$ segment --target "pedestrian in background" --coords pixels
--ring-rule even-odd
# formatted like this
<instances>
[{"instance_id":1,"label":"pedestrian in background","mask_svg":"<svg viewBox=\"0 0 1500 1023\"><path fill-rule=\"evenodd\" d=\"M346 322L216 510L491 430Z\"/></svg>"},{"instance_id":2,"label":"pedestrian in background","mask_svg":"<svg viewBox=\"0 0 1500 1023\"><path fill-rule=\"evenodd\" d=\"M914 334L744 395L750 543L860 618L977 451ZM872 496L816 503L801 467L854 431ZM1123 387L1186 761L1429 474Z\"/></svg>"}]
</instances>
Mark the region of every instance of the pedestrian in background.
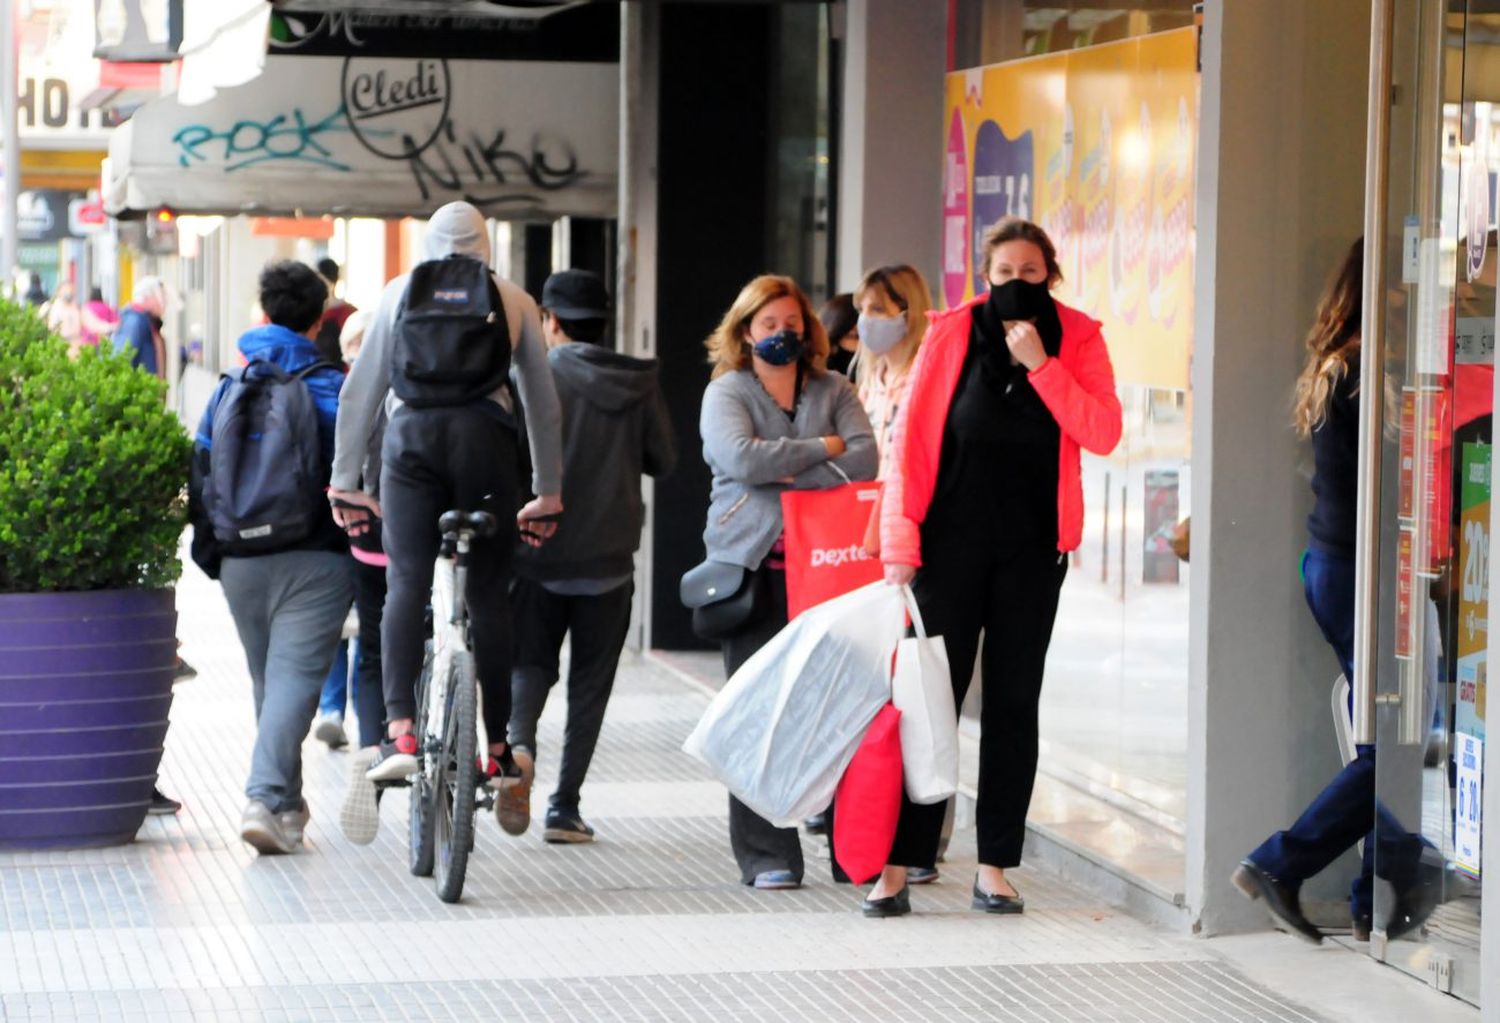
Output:
<instances>
[{"instance_id":1,"label":"pedestrian in background","mask_svg":"<svg viewBox=\"0 0 1500 1023\"><path fill-rule=\"evenodd\" d=\"M39 272L31 271L29 275L28 284L23 296L25 303L32 308L41 308L48 300L48 296Z\"/></svg>"},{"instance_id":2,"label":"pedestrian in background","mask_svg":"<svg viewBox=\"0 0 1500 1023\"><path fill-rule=\"evenodd\" d=\"M1080 544L1083 524L1080 448L1107 455L1120 439L1122 416L1109 355L1097 321L1051 298L1061 273L1053 243L1040 226L1008 217L987 232L982 258L989 291L936 317L914 364L905 402L897 416L881 508L881 555L888 583L912 586L929 634L945 639L956 707L964 703L983 631L981 742L977 808L979 870L973 889L972 907L991 913L1020 913L1025 903L1004 872L1019 864L1037 761L1039 696L1068 553ZM903 795L897 833L888 865L863 905L867 916L894 916L910 912L907 866L935 867L945 805L915 805Z\"/></svg>"},{"instance_id":3,"label":"pedestrian in background","mask_svg":"<svg viewBox=\"0 0 1500 1023\"><path fill-rule=\"evenodd\" d=\"M260 276L260 305L270 323L245 332L238 345L248 362L242 379L224 378L206 408L196 439L190 499L194 559L210 577L220 580L245 653L252 681L257 731L241 824L241 838L262 854L289 853L300 847L310 813L302 795L301 745L309 730L352 597L347 542L322 495L332 463L338 396L344 377L339 369L314 367L321 360L312 341L323 311L327 288L312 269L296 261L269 264ZM248 546L246 531L230 531L239 541L224 540L223 521L244 506L263 507L276 487L278 507L288 485L269 466L258 463L247 441L301 461L304 452L320 466L320 477L300 511L307 526L303 536L289 530L287 542ZM304 386L312 403L314 423L253 418L259 397L249 397L245 419L218 416L221 403L233 402L249 382L263 388ZM233 475L238 463L261 470L247 477ZM291 409L295 403L281 405L263 389L270 407ZM301 375L284 384L267 382L292 373ZM271 436L276 424L293 433ZM217 444L226 462L213 460Z\"/></svg>"},{"instance_id":4,"label":"pedestrian in background","mask_svg":"<svg viewBox=\"0 0 1500 1023\"><path fill-rule=\"evenodd\" d=\"M81 343L85 346L97 346L102 340L113 334L119 322L119 315L110 304L105 301L102 290L94 287L91 291L89 301L83 306L81 315L82 323Z\"/></svg>"},{"instance_id":5,"label":"pedestrian in background","mask_svg":"<svg viewBox=\"0 0 1500 1023\"><path fill-rule=\"evenodd\" d=\"M75 299L75 288L72 282L65 280L59 284L52 298L41 309L50 330L67 343L69 358L76 358L80 349L83 327L81 310Z\"/></svg>"},{"instance_id":6,"label":"pedestrian in background","mask_svg":"<svg viewBox=\"0 0 1500 1023\"><path fill-rule=\"evenodd\" d=\"M162 327L167 298L164 281L156 277L145 277L137 281L133 291L133 301L122 312L114 337L114 351L129 353L133 365L162 379L166 379L166 358Z\"/></svg>"},{"instance_id":7,"label":"pedestrian in background","mask_svg":"<svg viewBox=\"0 0 1500 1023\"><path fill-rule=\"evenodd\" d=\"M357 308L336 295L336 290L340 277L340 267L333 259L324 257L317 262L317 270L327 286L329 297L315 343L323 359L347 368L347 357L342 354L342 338L344 329L350 317L356 312Z\"/></svg>"},{"instance_id":8,"label":"pedestrian in background","mask_svg":"<svg viewBox=\"0 0 1500 1023\"><path fill-rule=\"evenodd\" d=\"M565 636L569 637L568 710L558 780L544 819L543 839L550 843L590 843L595 833L580 814L580 792L597 742L627 633L634 591L634 560L645 518L641 475L663 476L675 466L676 452L655 361L633 358L604 347L610 298L599 275L581 269L552 274L542 286L541 323L563 416L563 503L569 515L554 537L542 548L518 547L512 595L516 648L509 739L517 757L537 757L537 722L559 674L559 657Z\"/></svg>"},{"instance_id":9,"label":"pedestrian in background","mask_svg":"<svg viewBox=\"0 0 1500 1023\"><path fill-rule=\"evenodd\" d=\"M1300 566L1304 592L1311 613L1336 656L1346 679L1354 679L1355 560L1358 493L1359 399L1364 256L1362 239L1356 240L1322 295L1307 339L1304 366L1296 385L1293 424L1301 437L1311 439L1314 464L1312 482L1315 504L1307 522L1309 541ZM1393 912L1384 929L1391 941L1419 926L1434 909L1436 892L1422 881L1422 839L1409 833L1376 798L1376 746L1358 745L1355 758L1322 790L1288 829L1271 835L1242 861L1231 880L1248 898L1265 900L1268 909L1295 934L1320 944L1323 935L1301 912L1299 886L1364 838L1362 869L1351 886L1350 908L1356 940L1368 940L1372 928L1375 876L1387 878L1397 894Z\"/></svg>"},{"instance_id":10,"label":"pedestrian in background","mask_svg":"<svg viewBox=\"0 0 1500 1023\"><path fill-rule=\"evenodd\" d=\"M879 457L869 421L848 379L826 370L828 338L802 290L789 277L766 275L753 279L741 291L706 344L714 372L702 404L700 426L705 460L712 473L711 499L704 538L707 560L739 566L762 577L752 583L765 598L748 619L721 643L726 674L731 675L788 622L781 495L786 488L820 489L875 477ZM731 795L729 799L729 835L743 883L763 889L796 888L803 882L804 862L797 828L775 827Z\"/></svg>"},{"instance_id":11,"label":"pedestrian in background","mask_svg":"<svg viewBox=\"0 0 1500 1023\"><path fill-rule=\"evenodd\" d=\"M852 369L860 340L857 328L858 311L855 306L853 294L845 292L835 295L826 301L819 312L819 318L828 336L829 354L826 365L828 369L852 378Z\"/></svg>"}]
</instances>

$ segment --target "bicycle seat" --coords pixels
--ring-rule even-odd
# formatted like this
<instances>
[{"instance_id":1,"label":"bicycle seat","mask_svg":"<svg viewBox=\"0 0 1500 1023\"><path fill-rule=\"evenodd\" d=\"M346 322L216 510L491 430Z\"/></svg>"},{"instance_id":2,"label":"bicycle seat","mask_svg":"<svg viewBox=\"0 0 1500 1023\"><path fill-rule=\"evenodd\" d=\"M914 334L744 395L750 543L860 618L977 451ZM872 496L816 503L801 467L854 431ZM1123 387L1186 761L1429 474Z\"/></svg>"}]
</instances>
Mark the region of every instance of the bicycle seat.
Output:
<instances>
[{"instance_id":1,"label":"bicycle seat","mask_svg":"<svg viewBox=\"0 0 1500 1023\"><path fill-rule=\"evenodd\" d=\"M494 535L499 527L494 515L484 511L468 512L450 510L441 516L439 522L440 533L447 535L467 531L478 537L488 537Z\"/></svg>"}]
</instances>

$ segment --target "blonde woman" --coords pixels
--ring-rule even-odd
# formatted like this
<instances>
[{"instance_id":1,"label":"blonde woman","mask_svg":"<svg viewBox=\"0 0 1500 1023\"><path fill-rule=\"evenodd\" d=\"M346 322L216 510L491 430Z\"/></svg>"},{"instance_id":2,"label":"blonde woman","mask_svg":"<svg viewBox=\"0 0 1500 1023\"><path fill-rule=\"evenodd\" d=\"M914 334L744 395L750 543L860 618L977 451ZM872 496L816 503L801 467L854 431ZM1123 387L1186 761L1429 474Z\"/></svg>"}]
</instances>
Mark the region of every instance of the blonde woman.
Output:
<instances>
[{"instance_id":1,"label":"blonde woman","mask_svg":"<svg viewBox=\"0 0 1500 1023\"><path fill-rule=\"evenodd\" d=\"M1320 300L1314 324L1307 337L1305 365L1297 383L1293 424L1300 435L1311 440L1315 467L1312 481L1315 503L1308 520L1309 543L1301 561L1304 593L1313 617L1335 653L1346 678L1354 678L1355 538L1357 501L1363 239L1355 241ZM1323 936L1299 909L1300 884L1326 868L1361 839L1365 839L1362 871L1351 887L1350 907L1356 939L1366 941L1373 924L1373 878L1379 873L1397 892L1393 914L1383 923L1389 941L1418 927L1434 909L1436 891L1422 880L1422 839L1408 833L1376 799L1375 747L1360 745L1355 756L1288 829L1271 835L1241 863L1232 880L1251 899L1264 899L1268 909L1293 932L1316 945Z\"/></svg>"},{"instance_id":2,"label":"blonde woman","mask_svg":"<svg viewBox=\"0 0 1500 1023\"><path fill-rule=\"evenodd\" d=\"M855 374L860 398L872 423L881 457L881 479L888 465L896 416L906 397L911 379L911 370L923 336L932 302L928 287L920 272L907 264L892 264L869 271L854 292L860 347Z\"/></svg>"},{"instance_id":3,"label":"blonde woman","mask_svg":"<svg viewBox=\"0 0 1500 1023\"><path fill-rule=\"evenodd\" d=\"M720 634L726 673L732 674L787 623L781 493L787 489L820 489L875 477L878 458L870 423L848 379L824 369L829 347L826 334L802 290L787 276L763 275L746 284L706 343L714 376L705 393L700 420L704 457L712 473L711 499L704 539L708 565L742 569L760 597L747 617ZM775 827L730 795L729 827L732 847L743 882L761 889L797 888L802 883L804 864L797 829Z\"/></svg>"}]
</instances>

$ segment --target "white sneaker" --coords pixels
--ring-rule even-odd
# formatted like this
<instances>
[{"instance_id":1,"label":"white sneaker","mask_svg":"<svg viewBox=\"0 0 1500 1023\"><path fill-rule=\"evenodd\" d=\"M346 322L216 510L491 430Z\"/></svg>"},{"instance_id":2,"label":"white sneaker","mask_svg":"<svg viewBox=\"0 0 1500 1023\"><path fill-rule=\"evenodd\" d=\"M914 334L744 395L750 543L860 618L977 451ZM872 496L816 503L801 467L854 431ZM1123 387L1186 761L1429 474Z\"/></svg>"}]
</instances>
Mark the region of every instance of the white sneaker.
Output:
<instances>
[{"instance_id":1,"label":"white sneaker","mask_svg":"<svg viewBox=\"0 0 1500 1023\"><path fill-rule=\"evenodd\" d=\"M343 728L343 715L337 712L330 712L318 716L315 722L314 731L314 737L328 745L331 750L341 749L349 744Z\"/></svg>"},{"instance_id":2,"label":"white sneaker","mask_svg":"<svg viewBox=\"0 0 1500 1023\"><path fill-rule=\"evenodd\" d=\"M304 842L305 829L310 820L310 810L304 799L299 810L284 811L277 816L284 835L290 844L296 847L302 846Z\"/></svg>"},{"instance_id":3,"label":"white sneaker","mask_svg":"<svg viewBox=\"0 0 1500 1023\"><path fill-rule=\"evenodd\" d=\"M378 748L373 746L359 749L352 757L349 783L339 819L341 829L348 840L357 845L367 845L373 842L378 833L380 820L376 784L365 776Z\"/></svg>"},{"instance_id":4,"label":"white sneaker","mask_svg":"<svg viewBox=\"0 0 1500 1023\"><path fill-rule=\"evenodd\" d=\"M263 855L288 854L294 851L295 847L288 839L278 817L263 803L257 800L250 800L242 815L241 838Z\"/></svg>"}]
</instances>

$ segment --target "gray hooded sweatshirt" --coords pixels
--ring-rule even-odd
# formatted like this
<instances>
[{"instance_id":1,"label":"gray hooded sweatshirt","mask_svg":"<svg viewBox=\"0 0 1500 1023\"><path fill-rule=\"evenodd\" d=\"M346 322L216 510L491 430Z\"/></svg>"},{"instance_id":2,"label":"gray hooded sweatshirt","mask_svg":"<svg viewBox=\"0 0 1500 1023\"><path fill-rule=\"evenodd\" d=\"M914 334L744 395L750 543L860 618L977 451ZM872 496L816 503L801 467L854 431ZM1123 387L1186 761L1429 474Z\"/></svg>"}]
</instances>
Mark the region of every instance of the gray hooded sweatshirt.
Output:
<instances>
[{"instance_id":1,"label":"gray hooded sweatshirt","mask_svg":"<svg viewBox=\"0 0 1500 1023\"><path fill-rule=\"evenodd\" d=\"M388 283L369 322L360 352L340 392L331 487L351 491L359 487L370 438L383 403L389 415L402 405L389 389L396 314L410 275L402 274ZM512 344L511 379L518 389L525 417L533 468L532 491L537 494L559 494L562 488L561 411L548 363L537 304L522 288L493 274L501 297ZM430 218L424 248L424 260L441 259L453 254L469 255L488 265L492 256L485 220L475 206L459 200L440 207ZM489 398L509 410L510 394L502 387Z\"/></svg>"},{"instance_id":2,"label":"gray hooded sweatshirt","mask_svg":"<svg viewBox=\"0 0 1500 1023\"><path fill-rule=\"evenodd\" d=\"M631 575L644 521L641 475L659 477L671 471L677 458L671 425L659 384L657 363L624 355L594 344L569 342L553 348L548 355L564 412L565 460L563 501L567 512L555 536L539 549L522 548L517 556L516 574L539 581L556 592L598 593L622 584ZM599 586L561 587L565 581L597 582Z\"/></svg>"}]
</instances>

